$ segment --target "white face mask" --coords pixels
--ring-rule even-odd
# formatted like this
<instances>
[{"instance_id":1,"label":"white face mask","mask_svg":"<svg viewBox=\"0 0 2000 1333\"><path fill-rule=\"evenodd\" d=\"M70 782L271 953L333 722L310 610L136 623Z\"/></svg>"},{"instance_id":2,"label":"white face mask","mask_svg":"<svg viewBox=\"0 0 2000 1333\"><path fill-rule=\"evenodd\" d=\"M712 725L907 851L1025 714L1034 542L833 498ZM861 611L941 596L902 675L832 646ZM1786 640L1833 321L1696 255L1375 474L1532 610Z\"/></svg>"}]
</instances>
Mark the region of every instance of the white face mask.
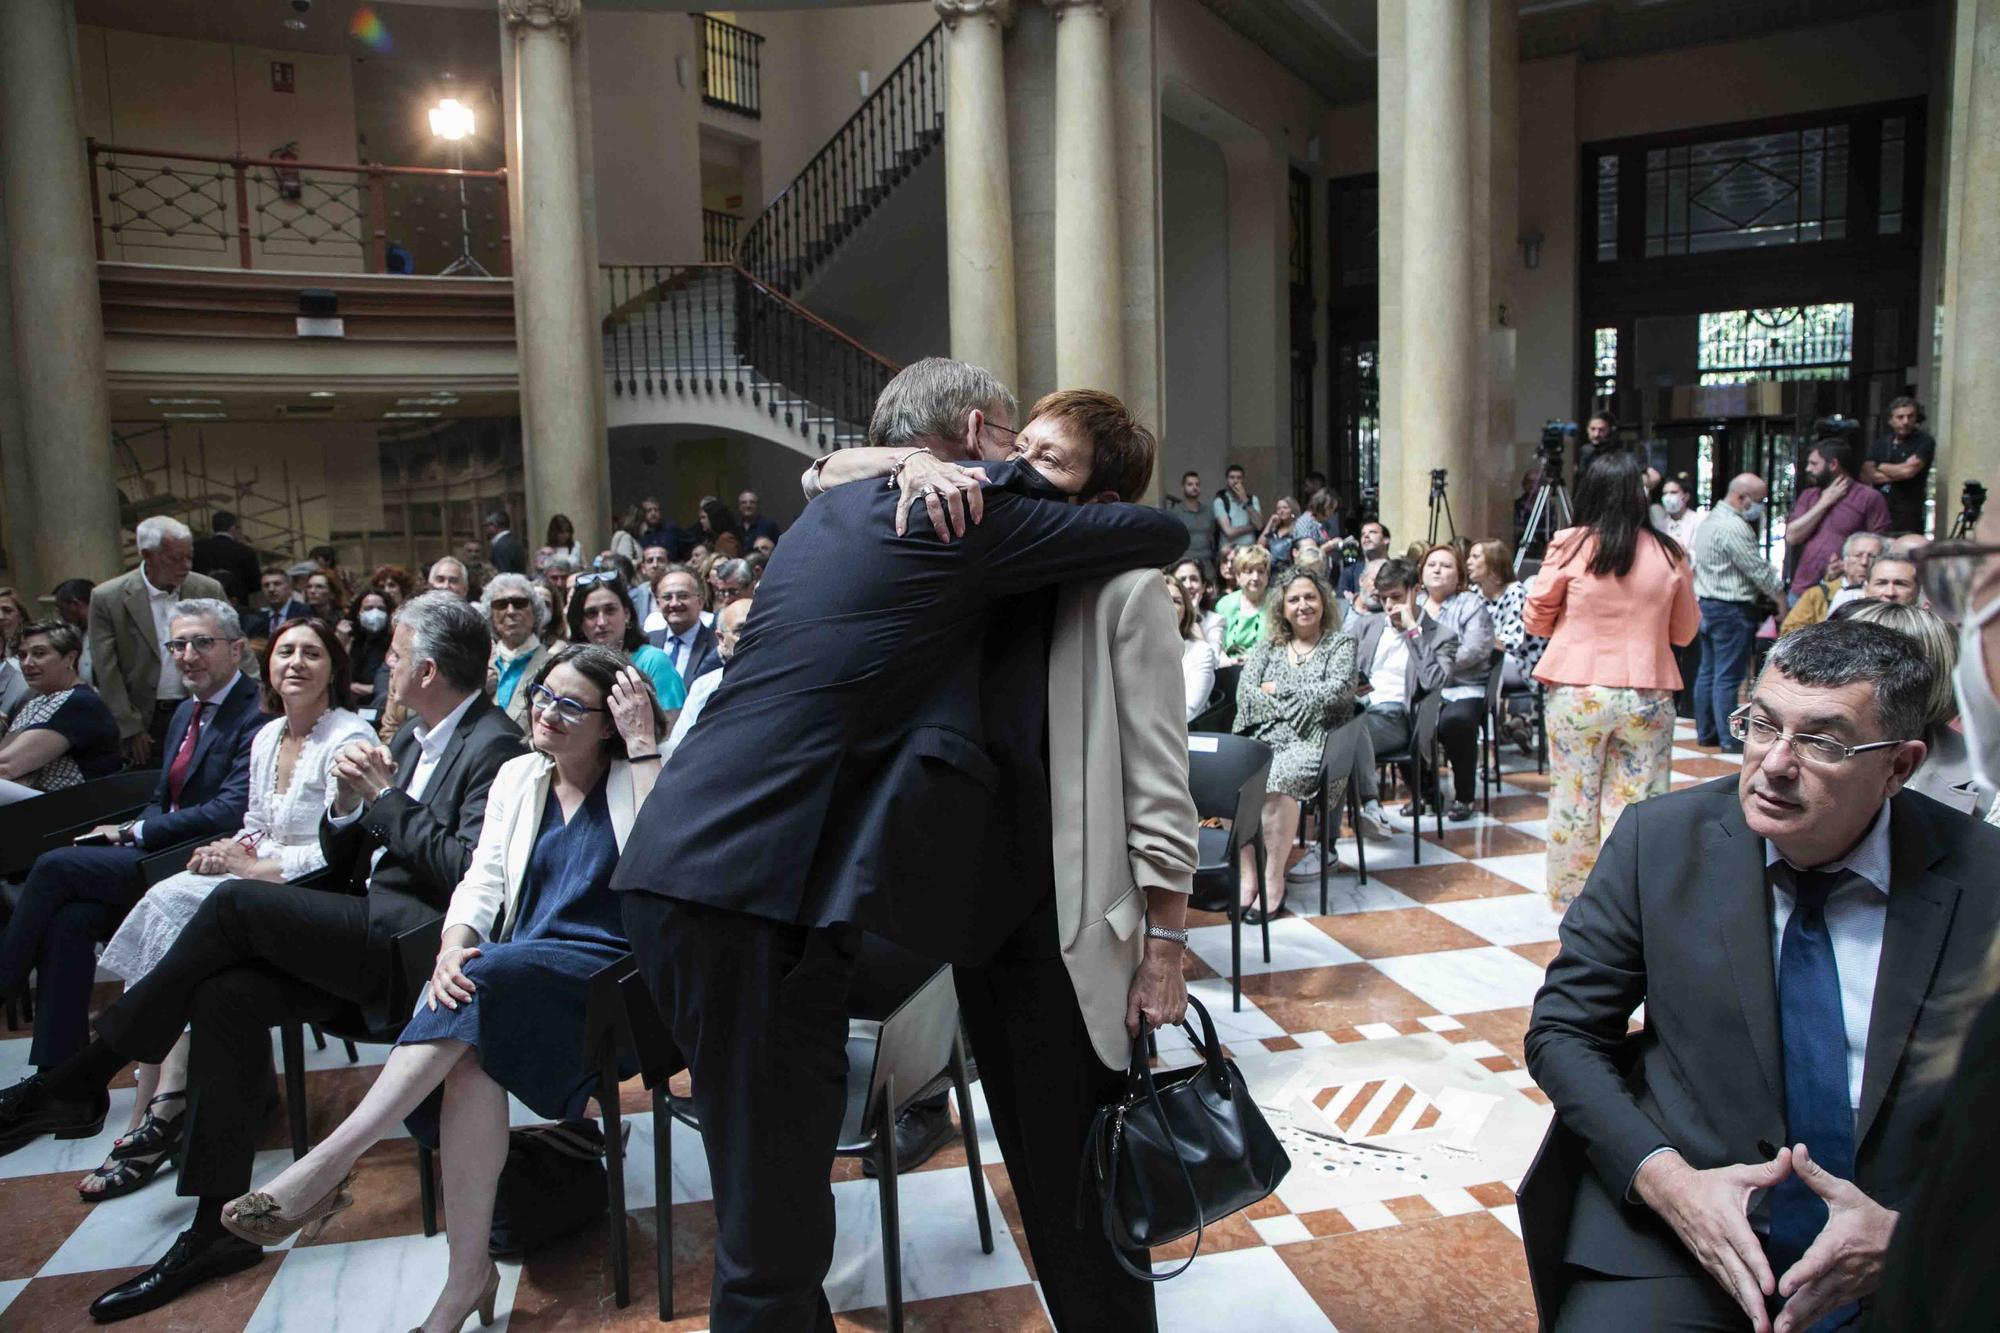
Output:
<instances>
[{"instance_id":1,"label":"white face mask","mask_svg":"<svg viewBox=\"0 0 2000 1333\"><path fill-rule=\"evenodd\" d=\"M361 611L358 618L362 628L371 633L379 632L387 625L388 619L387 613L380 609L371 608Z\"/></svg>"},{"instance_id":2,"label":"white face mask","mask_svg":"<svg viewBox=\"0 0 2000 1333\"><path fill-rule=\"evenodd\" d=\"M1670 493L1662 496L1661 504L1665 512L1670 516L1679 516L1685 508L1686 502L1684 495Z\"/></svg>"},{"instance_id":3,"label":"white face mask","mask_svg":"<svg viewBox=\"0 0 2000 1333\"><path fill-rule=\"evenodd\" d=\"M1961 631L1960 657L1953 677L1960 710L1960 721L1974 778L1982 787L1992 788L2000 777L2000 701L1993 692L1984 656L1983 626L2000 615L2000 598L1969 616Z\"/></svg>"},{"instance_id":4,"label":"white face mask","mask_svg":"<svg viewBox=\"0 0 2000 1333\"><path fill-rule=\"evenodd\" d=\"M1765 503L1760 501L1746 504L1740 511L1743 518L1754 527L1760 524L1765 510Z\"/></svg>"}]
</instances>

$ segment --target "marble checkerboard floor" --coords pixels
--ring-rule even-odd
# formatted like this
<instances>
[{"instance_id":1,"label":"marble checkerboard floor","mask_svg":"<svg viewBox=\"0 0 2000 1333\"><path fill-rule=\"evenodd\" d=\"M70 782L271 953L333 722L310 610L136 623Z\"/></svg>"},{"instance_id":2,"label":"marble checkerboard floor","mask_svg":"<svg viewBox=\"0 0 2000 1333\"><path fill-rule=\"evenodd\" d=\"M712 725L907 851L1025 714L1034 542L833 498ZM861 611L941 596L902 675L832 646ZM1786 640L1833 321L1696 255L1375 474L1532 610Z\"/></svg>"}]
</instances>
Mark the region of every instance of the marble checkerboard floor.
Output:
<instances>
[{"instance_id":1,"label":"marble checkerboard floor","mask_svg":"<svg viewBox=\"0 0 2000 1333\"><path fill-rule=\"evenodd\" d=\"M1521 1064L1527 1010L1555 945L1558 920L1543 895L1545 778L1509 747L1491 815L1423 834L1422 864L1413 864L1408 837L1368 844L1369 884L1358 884L1350 838L1321 916L1316 881L1290 885L1290 915L1273 922L1268 964L1246 930L1243 1007L1230 1009L1226 920L1201 916L1192 934L1194 986L1293 1155L1294 1169L1273 1199L1213 1227L1191 1269L1158 1289L1161 1328L1173 1332L1224 1328L1371 1333L1533 1329L1534 1320L1512 1193L1546 1125L1547 1103ZM395 1138L370 1151L356 1180L356 1205L319 1236L125 1326L139 1330L396 1330L411 1327L429 1306L444 1268L444 1239L421 1236L411 1143ZM0 1329L85 1330L90 1299L158 1257L192 1210L165 1177L139 1194L92 1208L78 1201L73 1184L101 1160L133 1097L127 1080L99 1140L35 1144L0 1160ZM1048 1329L1004 1170L975 1088L986 1190L997 1209L994 1254L981 1254L962 1151L954 1146L902 1181L903 1269L909 1327L942 1331ZM657 1222L649 1101L635 1082L624 1091L632 1128L626 1183L634 1264L631 1306L614 1307L602 1224L501 1271L499 1329L568 1330L657 1328L653 1257ZM840 1235L827 1287L841 1329L885 1329L876 1186L845 1160L834 1176ZM713 1222L710 1184L695 1135L681 1127L672 1137L675 1331L704 1328ZM357 1066L336 1046L309 1056L310 1121L316 1138L359 1100L386 1051L363 1046ZM1736 760L1697 748L1685 723L1673 754L1676 786L1736 772ZM256 1174L267 1179L287 1158L283 1111L272 1114ZM0 1082L20 1078L29 1042L12 1032L0 1040ZM1163 1037L1162 1058L1175 1064L1185 1042ZM1185 1241L1155 1261L1185 1257Z\"/></svg>"}]
</instances>

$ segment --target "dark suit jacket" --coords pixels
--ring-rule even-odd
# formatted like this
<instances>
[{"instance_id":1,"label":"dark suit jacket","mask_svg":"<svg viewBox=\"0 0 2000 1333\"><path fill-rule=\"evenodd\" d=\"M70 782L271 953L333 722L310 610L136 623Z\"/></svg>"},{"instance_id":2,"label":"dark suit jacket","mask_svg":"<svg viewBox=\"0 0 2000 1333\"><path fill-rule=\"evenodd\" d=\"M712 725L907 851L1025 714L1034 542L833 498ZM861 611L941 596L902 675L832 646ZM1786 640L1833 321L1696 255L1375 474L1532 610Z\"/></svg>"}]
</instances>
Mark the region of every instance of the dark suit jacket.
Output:
<instances>
[{"instance_id":1,"label":"dark suit jacket","mask_svg":"<svg viewBox=\"0 0 2000 1333\"><path fill-rule=\"evenodd\" d=\"M209 576L220 570L228 570L238 582L237 593L246 598L255 597L260 587L262 566L255 549L245 542L220 534L213 534L197 539L193 544L193 571Z\"/></svg>"},{"instance_id":2,"label":"dark suit jacket","mask_svg":"<svg viewBox=\"0 0 2000 1333\"><path fill-rule=\"evenodd\" d=\"M278 629L293 620L310 618L312 612L308 605L301 599L295 597L288 600L283 606L274 608L265 606L244 617L242 622L246 638L266 638Z\"/></svg>"},{"instance_id":3,"label":"dark suit jacket","mask_svg":"<svg viewBox=\"0 0 2000 1333\"><path fill-rule=\"evenodd\" d=\"M370 1027L383 1027L407 1015L386 1013L390 991L389 942L395 935L440 916L462 878L479 839L489 789L500 766L525 751L519 728L483 695L477 696L449 737L420 802L398 789L369 804L359 819L337 828L323 816L320 832L329 886L368 897L369 947L364 1015ZM390 746L400 786L407 783L419 760L414 718L399 731ZM371 856L378 847L386 853L370 876Z\"/></svg>"},{"instance_id":4,"label":"dark suit jacket","mask_svg":"<svg viewBox=\"0 0 2000 1333\"><path fill-rule=\"evenodd\" d=\"M840 487L815 500L777 548L722 684L673 758L625 848L612 888L639 890L801 925L859 924L922 954L957 963L986 957L1021 913L1020 890L1005 883L1020 848L991 835L989 811L1019 775L998 763L989 740L995 727L1012 731L1011 695L1044 683L987 679L989 622L996 602L1042 587L1170 561L1186 546L1185 528L1168 513L1128 505L1074 506L1031 497L1011 488L1046 489L1010 465L990 470L984 520L958 542L942 543L925 530L893 535L894 491L871 486ZM673 796L693 788L672 778L698 772L702 801ZM1041 735L1010 737L1015 750L1040 754Z\"/></svg>"},{"instance_id":5,"label":"dark suit jacket","mask_svg":"<svg viewBox=\"0 0 2000 1333\"><path fill-rule=\"evenodd\" d=\"M509 530L492 539L488 546L496 572L528 573L528 556L521 538Z\"/></svg>"},{"instance_id":6,"label":"dark suit jacket","mask_svg":"<svg viewBox=\"0 0 2000 1333\"><path fill-rule=\"evenodd\" d=\"M723 666L715 633L709 626L697 622L683 661L679 668L683 681L690 684L699 676ZM648 632L647 638L652 645L664 652L669 651L666 646L670 631L663 629Z\"/></svg>"},{"instance_id":7,"label":"dark suit jacket","mask_svg":"<svg viewBox=\"0 0 2000 1333\"><path fill-rule=\"evenodd\" d=\"M262 712L260 687L252 677L241 674L196 738L194 754L183 787L180 809L169 811L168 771L185 738L193 714L194 700L183 701L171 718L159 758L161 779L142 818L142 849L154 850L197 838L233 835L242 828L248 798L250 754L253 738L270 717Z\"/></svg>"},{"instance_id":8,"label":"dark suit jacket","mask_svg":"<svg viewBox=\"0 0 2000 1333\"><path fill-rule=\"evenodd\" d=\"M1640 1161L1659 1146L1672 1146L1696 1169L1767 1160L1787 1138L1765 842L1746 827L1732 777L1632 805L1623 814L1561 927L1561 948L1536 999L1524 1046L1529 1070L1556 1107L1557 1125L1518 1193L1524 1234L1544 1320L1553 1320L1563 1261L1615 1275L1653 1276L1704 1272L1664 1221L1642 1204L1623 1201ZM2000 921L1993 869L2000 861L2000 830L1906 790L1890 801L1892 878L1857 1121L1856 1182L1877 1203L1899 1211L1910 1202L1942 1109L1944 1083L1919 1077L1915 1067L1976 982ZM1628 1017L1643 1000L1646 1027L1628 1038Z\"/></svg>"}]
</instances>

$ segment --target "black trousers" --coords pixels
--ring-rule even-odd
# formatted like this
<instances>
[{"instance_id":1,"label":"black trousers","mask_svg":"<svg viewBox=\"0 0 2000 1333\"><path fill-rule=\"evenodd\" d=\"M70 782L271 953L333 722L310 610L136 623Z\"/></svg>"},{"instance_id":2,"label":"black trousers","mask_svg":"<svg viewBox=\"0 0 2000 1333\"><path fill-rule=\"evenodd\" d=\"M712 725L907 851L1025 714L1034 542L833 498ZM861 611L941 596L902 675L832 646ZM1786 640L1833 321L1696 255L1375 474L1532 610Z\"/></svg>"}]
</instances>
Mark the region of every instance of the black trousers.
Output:
<instances>
[{"instance_id":1,"label":"black trousers","mask_svg":"<svg viewBox=\"0 0 2000 1333\"><path fill-rule=\"evenodd\" d=\"M1080 1230L1075 1223L1079 1169L1089 1125L1100 1107L1121 1097L1125 1077L1102 1064L1085 1029L1075 991L1059 949L1053 893L984 965L955 969L961 1008L977 1060L989 1113L1018 1206L1043 1295L1058 1333L1138 1333L1157 1327L1153 1286L1122 1271L1091 1207ZM1142 1250L1126 1257L1143 1271L1149 1264Z\"/></svg>"},{"instance_id":2,"label":"black trousers","mask_svg":"<svg viewBox=\"0 0 2000 1333\"><path fill-rule=\"evenodd\" d=\"M152 764L162 769L170 766L173 756L163 752L172 718L182 700L157 700L148 728L148 733L153 743Z\"/></svg>"},{"instance_id":3,"label":"black trousers","mask_svg":"<svg viewBox=\"0 0 2000 1333\"><path fill-rule=\"evenodd\" d=\"M1476 799L1478 791L1479 761L1479 730L1484 711L1484 699L1446 700L1440 712L1437 734L1439 744L1451 766L1456 800L1469 805ZM1422 787L1427 800L1434 799L1438 776L1427 762L1423 762Z\"/></svg>"},{"instance_id":4,"label":"black trousers","mask_svg":"<svg viewBox=\"0 0 2000 1333\"><path fill-rule=\"evenodd\" d=\"M51 850L36 859L0 942L0 994L12 996L24 986L32 969L36 975L35 1032L29 1059L44 1071L76 1054L85 1044L90 996L96 972L95 944L109 939L146 887L138 868L141 851L120 847L67 847Z\"/></svg>"},{"instance_id":5,"label":"black trousers","mask_svg":"<svg viewBox=\"0 0 2000 1333\"><path fill-rule=\"evenodd\" d=\"M717 1230L710 1312L715 1333L831 1333L834 1325L822 1285L832 1257L836 1222L829 1176L845 1107L847 999L856 946L852 930L805 927L636 891L622 894L624 924L640 971L689 1067L713 1187Z\"/></svg>"},{"instance_id":6,"label":"black trousers","mask_svg":"<svg viewBox=\"0 0 2000 1333\"><path fill-rule=\"evenodd\" d=\"M186 1149L177 1189L182 1196L234 1196L248 1190L271 1074L270 1027L285 1021L320 1023L350 1017L363 996L368 952L367 900L363 897L258 881L236 880L217 885L161 961L95 1021L98 1033L112 1050L130 1059L158 1063L191 1024Z\"/></svg>"}]
</instances>

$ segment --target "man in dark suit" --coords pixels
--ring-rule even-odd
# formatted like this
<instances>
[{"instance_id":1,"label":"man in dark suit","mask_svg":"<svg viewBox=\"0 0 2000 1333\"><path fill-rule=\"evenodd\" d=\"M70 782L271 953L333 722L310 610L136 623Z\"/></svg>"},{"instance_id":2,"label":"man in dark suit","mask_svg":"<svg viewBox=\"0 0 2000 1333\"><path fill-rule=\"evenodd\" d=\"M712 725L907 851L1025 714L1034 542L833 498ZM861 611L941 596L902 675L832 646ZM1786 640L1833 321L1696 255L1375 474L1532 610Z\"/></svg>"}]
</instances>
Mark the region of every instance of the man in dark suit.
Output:
<instances>
[{"instance_id":1,"label":"man in dark suit","mask_svg":"<svg viewBox=\"0 0 2000 1333\"><path fill-rule=\"evenodd\" d=\"M1167 513L1125 505L1074 506L1037 468L1086 477L1093 461L1082 453L993 468L983 488L984 518L955 543L893 532L898 493L872 486L839 487L815 502L778 547L722 684L668 767L701 774L701 802L664 797L638 821L614 879L640 968L690 1065L716 1197L718 1230L711 1316L717 1329L832 1329L821 1283L831 1258L835 1218L827 1179L843 1110L848 986L857 927L944 962L982 962L1047 895L1051 839L994 816L1005 792L1045 788L1045 683L989 679L994 606L1017 593L1170 560L1185 546L1185 529ZM1022 655L1047 659L1047 618L1015 622ZM979 432L984 414L973 409L930 433ZM952 829L952 858L942 864L930 831ZM1012 397L976 368L959 367L993 388L982 400ZM934 372L922 361L903 375Z\"/></svg>"},{"instance_id":2,"label":"man in dark suit","mask_svg":"<svg viewBox=\"0 0 2000 1333\"><path fill-rule=\"evenodd\" d=\"M0 941L0 993L13 994L25 984L31 968L36 976L35 1036L29 1058L45 1071L74 1055L84 1044L89 998L96 971L94 945L108 939L147 887L138 865L144 856L192 839L228 836L240 829L248 801L250 746L264 722L257 683L239 670L244 641L234 611L223 601L201 600L177 604L169 618L169 634L180 676L189 692L168 725L160 779L148 808L134 821L95 829L87 844L49 851L36 860ZM21 1125L13 1138L0 1138L0 1154L44 1131L68 1132L102 1119L102 1110L90 1105L60 1113L46 1123ZM0 1107L13 1094L0 1091Z\"/></svg>"},{"instance_id":3,"label":"man in dark suit","mask_svg":"<svg viewBox=\"0 0 2000 1333\"><path fill-rule=\"evenodd\" d=\"M505 510L493 510L486 516L485 529L493 566L497 572L528 573L528 558L525 546L520 538L511 532L509 517Z\"/></svg>"},{"instance_id":4,"label":"man in dark suit","mask_svg":"<svg viewBox=\"0 0 2000 1333\"><path fill-rule=\"evenodd\" d=\"M495 773L524 749L519 731L482 693L491 637L480 611L448 593L430 592L398 609L388 661L398 694L414 715L389 749L352 745L335 760L337 788L320 830L327 861L325 889L238 879L217 885L158 965L96 1019L97 1041L47 1075L37 1094L0 1108L0 1134L11 1132L29 1113L60 1103L103 1102L103 1089L126 1062L162 1060L185 1027L191 1027L187 1123L178 1192L200 1200L192 1223L156 1265L99 1296L91 1312L101 1323L160 1307L199 1282L256 1264L262 1250L225 1232L220 1220L222 1205L248 1189L258 1133L264 1124L272 1024L363 1020L374 1030L398 1025L414 998L403 993L390 945L395 936L438 917L471 860Z\"/></svg>"},{"instance_id":5,"label":"man in dark suit","mask_svg":"<svg viewBox=\"0 0 2000 1333\"><path fill-rule=\"evenodd\" d=\"M260 586L264 604L245 618L245 633L250 638L267 639L290 620L310 618L312 612L305 602L296 596L293 578L287 568L281 565L272 565L262 570Z\"/></svg>"},{"instance_id":6,"label":"man in dark suit","mask_svg":"<svg viewBox=\"0 0 2000 1333\"><path fill-rule=\"evenodd\" d=\"M714 631L701 621L701 600L698 574L683 566L671 566L664 572L657 586L656 601L665 625L648 633L649 642L669 655L686 683L691 684L699 676L723 666Z\"/></svg>"},{"instance_id":7,"label":"man in dark suit","mask_svg":"<svg viewBox=\"0 0 2000 1333\"><path fill-rule=\"evenodd\" d=\"M1748 705L1730 720L1746 747L1742 775L1639 803L1624 812L1561 930L1562 946L1535 1004L1525 1045L1530 1071L1556 1107L1556 1125L1519 1192L1523 1228L1545 1327L1799 1330L1843 1327L1874 1290L1897 1212L1908 1204L1942 1107L1943 1084L1916 1075L1921 1054L1952 1022L2000 927L1999 831L1902 787L1926 754L1921 736L1934 674L1914 642L1879 626L1842 620L1805 628L1779 641ZM1644 1002L1645 1027L1628 1035L1628 1017Z\"/></svg>"},{"instance_id":8,"label":"man in dark suit","mask_svg":"<svg viewBox=\"0 0 2000 1333\"><path fill-rule=\"evenodd\" d=\"M211 534L193 541L193 572L211 576L220 571L230 572L237 580L239 589L246 594L259 584L260 563L255 549L243 538L238 517L226 511L216 511L211 518Z\"/></svg>"}]
</instances>

